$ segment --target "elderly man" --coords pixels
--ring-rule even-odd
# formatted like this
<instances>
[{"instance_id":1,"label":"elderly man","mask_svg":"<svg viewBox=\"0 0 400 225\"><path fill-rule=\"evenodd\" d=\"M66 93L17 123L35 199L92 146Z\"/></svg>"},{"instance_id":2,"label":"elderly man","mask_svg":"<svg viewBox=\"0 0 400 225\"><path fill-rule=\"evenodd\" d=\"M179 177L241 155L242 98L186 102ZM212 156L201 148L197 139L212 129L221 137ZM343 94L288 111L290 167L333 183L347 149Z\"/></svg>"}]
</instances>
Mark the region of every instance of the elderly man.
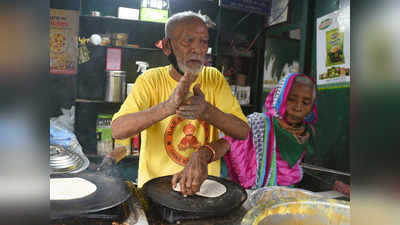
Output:
<instances>
[{"instance_id":1,"label":"elderly man","mask_svg":"<svg viewBox=\"0 0 400 225\"><path fill-rule=\"evenodd\" d=\"M213 67L204 67L209 38L208 31L204 18L199 14L191 12L181 12L170 17L165 26L165 37L163 41L163 52L167 55L171 65L148 70L138 77L130 93L118 112L114 115L112 123L112 133L114 138L121 139L127 138L141 133L142 142L139 161L138 182L139 187L149 180L157 177L174 174L172 181L174 187L179 183L183 195L191 195L198 191L202 182L207 178L208 174L216 176L220 175L220 159L229 149L229 143L223 139L219 139L219 130L226 135L239 139L244 139L248 136L249 127L238 103L232 94L229 86L221 73Z\"/></svg>"}]
</instances>

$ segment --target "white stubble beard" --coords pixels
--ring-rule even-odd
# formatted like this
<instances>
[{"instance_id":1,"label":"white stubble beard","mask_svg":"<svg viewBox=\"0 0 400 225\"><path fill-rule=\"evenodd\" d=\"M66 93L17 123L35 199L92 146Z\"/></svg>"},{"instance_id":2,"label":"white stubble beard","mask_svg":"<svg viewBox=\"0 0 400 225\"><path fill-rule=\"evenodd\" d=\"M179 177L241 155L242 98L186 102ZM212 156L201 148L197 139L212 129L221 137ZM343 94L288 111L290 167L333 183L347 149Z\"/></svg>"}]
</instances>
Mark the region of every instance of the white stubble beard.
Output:
<instances>
[{"instance_id":1,"label":"white stubble beard","mask_svg":"<svg viewBox=\"0 0 400 225\"><path fill-rule=\"evenodd\" d=\"M183 62L183 66L182 63L178 60L177 59L178 66L180 69L181 70L185 73L191 73L197 75L201 72L204 67L205 59L198 59L200 60L202 64L201 65L198 69L193 69L186 65L188 64L184 63Z\"/></svg>"}]
</instances>

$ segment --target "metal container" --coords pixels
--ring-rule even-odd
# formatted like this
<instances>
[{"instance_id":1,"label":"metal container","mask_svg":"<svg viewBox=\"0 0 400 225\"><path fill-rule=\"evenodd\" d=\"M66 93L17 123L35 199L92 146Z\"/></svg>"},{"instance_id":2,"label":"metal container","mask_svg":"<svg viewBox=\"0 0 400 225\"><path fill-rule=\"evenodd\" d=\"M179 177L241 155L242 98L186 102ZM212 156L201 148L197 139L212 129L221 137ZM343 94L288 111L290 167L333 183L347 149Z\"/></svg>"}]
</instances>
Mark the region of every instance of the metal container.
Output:
<instances>
[{"instance_id":1,"label":"metal container","mask_svg":"<svg viewBox=\"0 0 400 225\"><path fill-rule=\"evenodd\" d=\"M128 34L126 33L112 33L112 37L111 35L112 41L112 45L115 46L124 46L128 44Z\"/></svg>"},{"instance_id":2,"label":"metal container","mask_svg":"<svg viewBox=\"0 0 400 225\"><path fill-rule=\"evenodd\" d=\"M112 33L112 39L121 40L128 40L128 34L126 33Z\"/></svg>"},{"instance_id":3,"label":"metal container","mask_svg":"<svg viewBox=\"0 0 400 225\"><path fill-rule=\"evenodd\" d=\"M125 40L113 39L112 41L112 45L114 46L118 46L118 47L122 46L126 46L128 44L128 40L127 39Z\"/></svg>"},{"instance_id":4,"label":"metal container","mask_svg":"<svg viewBox=\"0 0 400 225\"><path fill-rule=\"evenodd\" d=\"M105 96L104 100L107 102L123 102L126 96L126 72L124 71L107 71L106 74L105 92Z\"/></svg>"},{"instance_id":5,"label":"metal container","mask_svg":"<svg viewBox=\"0 0 400 225\"><path fill-rule=\"evenodd\" d=\"M264 187L256 190L249 195L249 202L251 207L255 207L258 203L263 202L268 202L272 200L277 200L286 198L305 199L321 198L322 196L317 193L297 188L292 188L280 186L272 186L268 187Z\"/></svg>"},{"instance_id":6,"label":"metal container","mask_svg":"<svg viewBox=\"0 0 400 225\"><path fill-rule=\"evenodd\" d=\"M86 169L89 165L89 160L85 157L67 148L65 148L61 146L56 146L50 145L50 152L49 169L51 174L75 173L76 173L80 172Z\"/></svg>"},{"instance_id":7,"label":"metal container","mask_svg":"<svg viewBox=\"0 0 400 225\"><path fill-rule=\"evenodd\" d=\"M293 198L285 198L277 200L273 200L266 202L261 202L246 213L241 222L241 225L273 225L277 224L281 225L286 224L305 224L309 225L313 224L324 225L350 225L350 206L349 202L330 199L315 199L301 200Z\"/></svg>"}]
</instances>

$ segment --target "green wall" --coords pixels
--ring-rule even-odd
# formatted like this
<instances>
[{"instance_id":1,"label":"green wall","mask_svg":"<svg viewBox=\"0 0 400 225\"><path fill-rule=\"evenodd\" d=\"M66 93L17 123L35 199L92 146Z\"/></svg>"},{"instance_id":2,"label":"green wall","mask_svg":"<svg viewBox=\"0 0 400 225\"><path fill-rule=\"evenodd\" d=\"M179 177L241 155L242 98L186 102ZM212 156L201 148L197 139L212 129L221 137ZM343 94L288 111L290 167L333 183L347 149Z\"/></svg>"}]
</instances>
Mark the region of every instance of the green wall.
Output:
<instances>
[{"instance_id":1,"label":"green wall","mask_svg":"<svg viewBox=\"0 0 400 225\"><path fill-rule=\"evenodd\" d=\"M350 97L350 88L339 88L341 89L325 90L318 91L318 101L317 110L319 114L319 120L316 126L318 134L317 135L317 154L313 157L307 158L316 164L318 164L329 168L350 172L349 132ZM316 0L314 7L314 22L312 23L313 29L313 44L312 61L311 74L316 78L316 35L315 22L317 18L339 9L339 0Z\"/></svg>"},{"instance_id":2,"label":"green wall","mask_svg":"<svg viewBox=\"0 0 400 225\"><path fill-rule=\"evenodd\" d=\"M349 172L350 168L349 135L350 93L350 88L340 88L342 89L322 90L318 90L317 108L319 119L315 127L317 131L316 144L316 153L313 155L307 155L305 161L312 164L322 166L328 168ZM299 49L294 50L300 53L299 58L301 71L307 73L315 78L316 76L316 33L315 24L317 18L339 9L340 0L291 0L292 15L290 23L277 26L266 31L266 36L282 35L283 33L293 29L302 28L302 41L300 41ZM268 92L263 92L263 100L267 96Z\"/></svg>"}]
</instances>

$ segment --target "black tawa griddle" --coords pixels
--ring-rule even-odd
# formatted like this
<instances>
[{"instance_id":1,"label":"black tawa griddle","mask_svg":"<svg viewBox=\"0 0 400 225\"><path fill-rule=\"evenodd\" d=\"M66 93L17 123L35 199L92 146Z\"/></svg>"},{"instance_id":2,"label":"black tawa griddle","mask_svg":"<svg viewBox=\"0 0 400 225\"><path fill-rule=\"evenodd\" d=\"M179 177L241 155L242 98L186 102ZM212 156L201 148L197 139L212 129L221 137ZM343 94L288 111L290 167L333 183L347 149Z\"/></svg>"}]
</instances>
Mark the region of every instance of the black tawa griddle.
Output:
<instances>
[{"instance_id":1,"label":"black tawa griddle","mask_svg":"<svg viewBox=\"0 0 400 225\"><path fill-rule=\"evenodd\" d=\"M224 185L227 190L223 195L215 198L210 198L194 195L185 197L179 192L173 191L171 182L172 176L166 176L153 179L144 184L143 190L146 195L151 201L153 209L157 212L161 219L171 223L180 220L197 219L201 219L215 217L225 215L228 213L241 206L243 202L247 199L247 192L239 185L226 179L213 176L207 178L216 181Z\"/></svg>"},{"instance_id":2,"label":"black tawa griddle","mask_svg":"<svg viewBox=\"0 0 400 225\"><path fill-rule=\"evenodd\" d=\"M61 174L51 175L51 178L70 178L77 177L85 179L95 184L98 189L90 195L83 198L68 200L50 200L50 207L51 210L50 215L51 220L55 220L68 218L90 213L97 212L114 207L126 201L131 196L131 192L127 184L123 180L107 176L101 173L91 172L86 171L76 174Z\"/></svg>"}]
</instances>

